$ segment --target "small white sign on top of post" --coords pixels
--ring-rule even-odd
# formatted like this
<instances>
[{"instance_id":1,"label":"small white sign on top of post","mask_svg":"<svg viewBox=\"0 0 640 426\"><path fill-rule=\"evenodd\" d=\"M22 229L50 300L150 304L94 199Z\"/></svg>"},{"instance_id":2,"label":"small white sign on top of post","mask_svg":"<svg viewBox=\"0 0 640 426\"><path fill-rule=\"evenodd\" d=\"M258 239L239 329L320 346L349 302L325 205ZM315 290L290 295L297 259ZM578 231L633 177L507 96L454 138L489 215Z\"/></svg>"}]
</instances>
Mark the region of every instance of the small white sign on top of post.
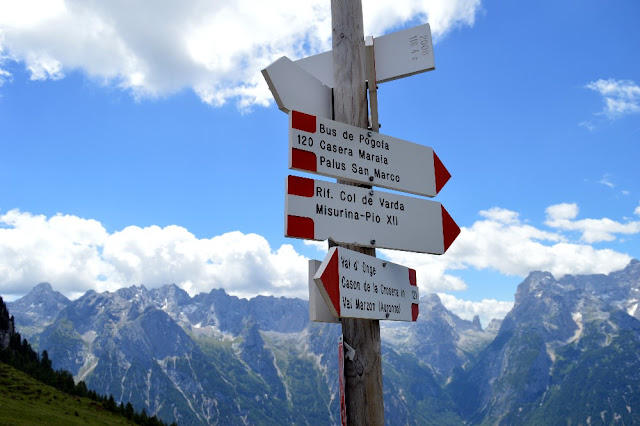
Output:
<instances>
[{"instance_id":1,"label":"small white sign on top of post","mask_svg":"<svg viewBox=\"0 0 640 426\"><path fill-rule=\"evenodd\" d=\"M431 33L429 24L425 24L393 33L374 39L376 77L378 84L435 69Z\"/></svg>"},{"instance_id":2,"label":"small white sign on top of post","mask_svg":"<svg viewBox=\"0 0 640 426\"><path fill-rule=\"evenodd\" d=\"M414 27L374 38L376 78L378 84L424 72L434 70L435 65L430 27L429 24L422 24ZM332 51L330 51L297 60L294 62L329 87L334 87Z\"/></svg>"}]
</instances>

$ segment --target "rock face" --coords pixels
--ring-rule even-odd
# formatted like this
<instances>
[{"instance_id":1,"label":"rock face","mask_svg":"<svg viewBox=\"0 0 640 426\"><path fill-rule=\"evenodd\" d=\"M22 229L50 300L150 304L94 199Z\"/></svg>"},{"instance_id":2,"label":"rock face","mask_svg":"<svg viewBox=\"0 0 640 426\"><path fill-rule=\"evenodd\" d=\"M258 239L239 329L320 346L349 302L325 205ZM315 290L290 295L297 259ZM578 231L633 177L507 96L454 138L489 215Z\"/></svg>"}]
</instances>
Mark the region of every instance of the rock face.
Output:
<instances>
[{"instance_id":1,"label":"rock face","mask_svg":"<svg viewBox=\"0 0 640 426\"><path fill-rule=\"evenodd\" d=\"M50 286L39 285L28 295L8 306L18 306L15 323L32 326L41 351L46 348L56 368L66 368L101 394L112 394L116 400L130 400L135 407L182 424L338 424L339 409L337 395L337 342L340 325L309 323L307 301L262 296L246 301L217 290L192 297L173 284L151 290L135 287L99 294L91 291L75 301L59 300L44 316L32 311L55 293ZM638 305L640 298L640 262L632 261L626 269L609 275L567 276L557 280L549 273L533 272L519 285L513 309L502 322L494 321L483 331L478 320L466 321L447 310L435 294L422 298L418 323L381 322L386 423L391 424L537 424L640 423L640 325Z\"/></svg>"},{"instance_id":2,"label":"rock face","mask_svg":"<svg viewBox=\"0 0 640 426\"><path fill-rule=\"evenodd\" d=\"M42 332L44 328L55 320L59 312L71 303L65 296L54 290L50 284L45 282L37 285L25 296L13 302L7 303L7 307L12 314L16 319L16 325L23 338L27 338L31 344L37 347L37 335Z\"/></svg>"},{"instance_id":3,"label":"rock face","mask_svg":"<svg viewBox=\"0 0 640 426\"><path fill-rule=\"evenodd\" d=\"M637 307L640 284L640 262L632 261L624 270L607 275L567 276L557 280L550 273L532 272L519 287L513 310L506 316L494 341L480 353L474 365L456 375L447 389L454 400L458 401L462 417L473 423L479 423L490 419L491 423L508 424L545 424L551 419L559 424L587 424L601 421L608 424L617 419L626 424L634 424L640 421L640 413L637 409L640 398L640 360L637 355L640 348L640 322L637 318Z\"/></svg>"}]
</instances>

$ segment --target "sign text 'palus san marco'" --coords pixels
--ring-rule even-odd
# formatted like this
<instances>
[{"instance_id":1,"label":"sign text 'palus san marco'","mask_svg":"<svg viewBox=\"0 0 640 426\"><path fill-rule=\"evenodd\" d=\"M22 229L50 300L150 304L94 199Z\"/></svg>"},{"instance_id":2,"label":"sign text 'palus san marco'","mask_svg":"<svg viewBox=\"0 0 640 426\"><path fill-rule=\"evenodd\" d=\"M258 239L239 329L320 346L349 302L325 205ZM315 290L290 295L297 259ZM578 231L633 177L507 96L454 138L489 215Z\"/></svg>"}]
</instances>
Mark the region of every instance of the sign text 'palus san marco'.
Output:
<instances>
[{"instance_id":1,"label":"sign text 'palus san marco'","mask_svg":"<svg viewBox=\"0 0 640 426\"><path fill-rule=\"evenodd\" d=\"M432 148L317 116L293 110L290 114L289 150L289 168L375 186L431 197L435 196L451 177L449 173Z\"/></svg>"}]
</instances>

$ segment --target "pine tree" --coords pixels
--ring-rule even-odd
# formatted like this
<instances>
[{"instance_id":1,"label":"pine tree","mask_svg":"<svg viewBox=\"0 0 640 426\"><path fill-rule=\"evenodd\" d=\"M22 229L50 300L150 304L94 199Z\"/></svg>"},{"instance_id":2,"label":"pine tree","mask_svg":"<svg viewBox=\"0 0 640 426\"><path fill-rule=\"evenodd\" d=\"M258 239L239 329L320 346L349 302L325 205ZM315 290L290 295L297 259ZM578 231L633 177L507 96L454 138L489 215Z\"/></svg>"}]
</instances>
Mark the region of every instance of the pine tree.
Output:
<instances>
[{"instance_id":1,"label":"pine tree","mask_svg":"<svg viewBox=\"0 0 640 426\"><path fill-rule=\"evenodd\" d=\"M129 402L127 402L125 409L125 416L130 420L133 418L134 414L134 410L132 404Z\"/></svg>"},{"instance_id":2,"label":"pine tree","mask_svg":"<svg viewBox=\"0 0 640 426\"><path fill-rule=\"evenodd\" d=\"M87 397L89 396L89 392L85 382L81 381L76 384L76 387L75 392L77 396L83 397Z\"/></svg>"},{"instance_id":3,"label":"pine tree","mask_svg":"<svg viewBox=\"0 0 640 426\"><path fill-rule=\"evenodd\" d=\"M115 402L114 398L112 394L111 393L109 397L106 401L104 405L107 410L112 412L116 412L117 408L117 404Z\"/></svg>"},{"instance_id":4,"label":"pine tree","mask_svg":"<svg viewBox=\"0 0 640 426\"><path fill-rule=\"evenodd\" d=\"M118 406L112 394L108 396L98 394L93 390L88 389L85 382L81 381L76 385L70 372L65 370L53 371L52 362L47 351L43 350L41 356L33 350L27 339L22 339L21 335L15 331L15 321L13 316L9 316L9 312L0 296L0 361L5 362L39 380L56 388L61 391L73 396L87 397L102 404L108 410L115 413L119 411L129 419L143 425L166 425L155 416L149 417L144 408L140 414L136 413L131 403L127 402L126 406L122 403Z\"/></svg>"},{"instance_id":5,"label":"pine tree","mask_svg":"<svg viewBox=\"0 0 640 426\"><path fill-rule=\"evenodd\" d=\"M9 331L9 323L10 319L9 317L7 308L2 299L2 297L0 297L0 333Z\"/></svg>"},{"instance_id":6,"label":"pine tree","mask_svg":"<svg viewBox=\"0 0 640 426\"><path fill-rule=\"evenodd\" d=\"M52 370L52 363L50 359L49 358L47 350L43 350L40 362L42 367L46 370Z\"/></svg>"}]
</instances>

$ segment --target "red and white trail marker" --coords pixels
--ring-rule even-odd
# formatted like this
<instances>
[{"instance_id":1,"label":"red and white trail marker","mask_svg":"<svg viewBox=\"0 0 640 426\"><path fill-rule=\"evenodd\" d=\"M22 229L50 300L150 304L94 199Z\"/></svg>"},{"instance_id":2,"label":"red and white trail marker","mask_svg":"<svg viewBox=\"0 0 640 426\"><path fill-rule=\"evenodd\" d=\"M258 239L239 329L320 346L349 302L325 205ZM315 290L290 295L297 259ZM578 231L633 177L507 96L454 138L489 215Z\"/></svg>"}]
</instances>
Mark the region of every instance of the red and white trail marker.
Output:
<instances>
[{"instance_id":1,"label":"red and white trail marker","mask_svg":"<svg viewBox=\"0 0 640 426\"><path fill-rule=\"evenodd\" d=\"M293 110L290 114L289 149L289 168L360 183L431 197L435 196L451 177L449 173L432 148L325 118Z\"/></svg>"},{"instance_id":2,"label":"red and white trail marker","mask_svg":"<svg viewBox=\"0 0 640 426\"><path fill-rule=\"evenodd\" d=\"M314 280L333 315L343 317L384 320L416 321L419 310L419 292L416 283L416 270L341 247L332 247L316 273Z\"/></svg>"},{"instance_id":3,"label":"red and white trail marker","mask_svg":"<svg viewBox=\"0 0 640 426\"><path fill-rule=\"evenodd\" d=\"M329 309L314 280L315 275L322 262L311 258L308 262L308 267L309 277L308 281L309 293L309 319L313 322L323 322L336 323L340 321Z\"/></svg>"},{"instance_id":4,"label":"red and white trail marker","mask_svg":"<svg viewBox=\"0 0 640 426\"><path fill-rule=\"evenodd\" d=\"M285 217L285 237L319 240L331 239L338 243L355 244L360 246L384 248L434 254L443 254L459 234L460 229L440 203L434 201L364 188L288 175L286 188Z\"/></svg>"}]
</instances>

